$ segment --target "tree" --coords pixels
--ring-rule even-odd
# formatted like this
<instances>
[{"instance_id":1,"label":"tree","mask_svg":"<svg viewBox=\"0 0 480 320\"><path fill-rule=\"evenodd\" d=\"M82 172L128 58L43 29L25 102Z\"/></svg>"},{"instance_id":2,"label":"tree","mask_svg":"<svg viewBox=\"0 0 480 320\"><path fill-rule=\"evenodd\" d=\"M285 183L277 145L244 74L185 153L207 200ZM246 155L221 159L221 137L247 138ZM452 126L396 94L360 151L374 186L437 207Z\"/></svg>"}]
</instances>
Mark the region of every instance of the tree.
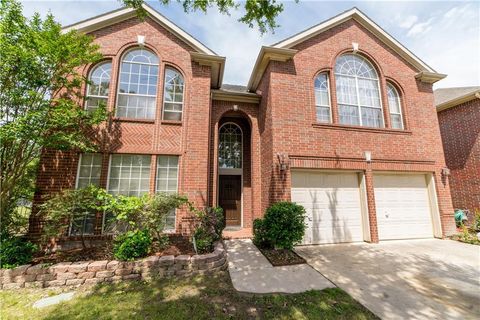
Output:
<instances>
[{"instance_id":1,"label":"tree","mask_svg":"<svg viewBox=\"0 0 480 320\"><path fill-rule=\"evenodd\" d=\"M93 142L84 136L91 131L93 126L98 124L105 119L105 107L93 112L84 111L79 104L82 100L81 87L86 80L81 73L81 67L102 59L97 46L93 44L93 38L74 31L63 33L61 27L50 13L43 21L37 13L30 19L23 17L21 5L14 0L0 0L0 215L2 232L8 232L15 223L14 211L18 201L24 194L30 178L31 167L39 157L43 148L52 148L61 150L76 149L86 151L95 149Z\"/></svg>"},{"instance_id":2,"label":"tree","mask_svg":"<svg viewBox=\"0 0 480 320\"><path fill-rule=\"evenodd\" d=\"M263 34L267 32L267 30L273 31L278 26L275 21L278 16L283 10L283 4L279 3L275 0L245 0L243 6L246 13L238 20L241 22L246 24L252 28L256 24L260 32ZM228 14L231 9L235 10L239 9L240 5L237 1L233 0L175 0L182 4L185 12L195 11L199 10L206 13L208 8L216 6L222 14ZM122 0L125 5L132 7L138 10L141 16L143 14L142 8L143 0ZM173 0L159 0L163 5L167 5Z\"/></svg>"}]
</instances>

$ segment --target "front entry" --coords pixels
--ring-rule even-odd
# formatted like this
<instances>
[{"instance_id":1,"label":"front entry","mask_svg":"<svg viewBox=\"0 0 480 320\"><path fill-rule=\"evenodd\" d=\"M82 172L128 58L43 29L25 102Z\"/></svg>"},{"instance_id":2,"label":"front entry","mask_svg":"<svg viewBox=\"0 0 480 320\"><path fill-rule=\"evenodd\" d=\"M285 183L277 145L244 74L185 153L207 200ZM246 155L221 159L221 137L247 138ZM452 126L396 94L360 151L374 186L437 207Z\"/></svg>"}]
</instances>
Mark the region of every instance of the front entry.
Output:
<instances>
[{"instance_id":1,"label":"front entry","mask_svg":"<svg viewBox=\"0 0 480 320\"><path fill-rule=\"evenodd\" d=\"M225 219L227 227L232 226L241 226L241 175L219 175L219 205L224 211Z\"/></svg>"}]
</instances>

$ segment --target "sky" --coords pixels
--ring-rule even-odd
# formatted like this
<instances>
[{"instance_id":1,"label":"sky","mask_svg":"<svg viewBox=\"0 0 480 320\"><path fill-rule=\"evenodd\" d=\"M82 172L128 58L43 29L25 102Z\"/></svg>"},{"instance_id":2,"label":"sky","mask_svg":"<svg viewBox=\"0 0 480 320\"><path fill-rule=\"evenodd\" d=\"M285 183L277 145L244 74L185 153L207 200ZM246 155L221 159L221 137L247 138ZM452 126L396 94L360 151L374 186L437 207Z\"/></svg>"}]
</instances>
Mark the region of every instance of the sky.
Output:
<instances>
[{"instance_id":1,"label":"sky","mask_svg":"<svg viewBox=\"0 0 480 320\"><path fill-rule=\"evenodd\" d=\"M274 32L261 35L259 31L237 21L242 14L242 10L230 12L230 16L221 14L214 8L209 9L207 13L199 12L184 13L183 8L174 0L166 6L157 1L147 2L162 14L203 43L218 54L227 58L223 83L246 85L250 76L255 60L262 45L270 45L332 17L353 7L357 7L405 46L438 72L449 76L435 84L434 88L470 86L480 86L480 2L437 1L337 1L301 0L297 3L293 1L284 1L284 10L277 19L279 26ZM72 0L49 1L37 0L35 1L22 1L25 15L30 17L35 11L43 15L50 11L61 24L67 25L122 7L119 1L104 0L100 1Z\"/></svg>"}]
</instances>

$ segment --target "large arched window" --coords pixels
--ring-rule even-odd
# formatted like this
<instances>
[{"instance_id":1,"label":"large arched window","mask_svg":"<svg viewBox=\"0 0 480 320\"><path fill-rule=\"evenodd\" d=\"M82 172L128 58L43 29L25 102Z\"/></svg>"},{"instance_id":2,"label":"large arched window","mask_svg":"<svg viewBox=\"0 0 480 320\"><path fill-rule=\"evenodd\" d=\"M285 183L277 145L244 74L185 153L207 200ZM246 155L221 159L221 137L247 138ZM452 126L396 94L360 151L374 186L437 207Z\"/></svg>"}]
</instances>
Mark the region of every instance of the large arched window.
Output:
<instances>
[{"instance_id":1,"label":"large arched window","mask_svg":"<svg viewBox=\"0 0 480 320\"><path fill-rule=\"evenodd\" d=\"M397 89L391 84L387 82L387 92L389 109L392 128L397 129L403 129L403 121L401 107L401 103L400 96Z\"/></svg>"},{"instance_id":2,"label":"large arched window","mask_svg":"<svg viewBox=\"0 0 480 320\"><path fill-rule=\"evenodd\" d=\"M337 60L335 66L335 71L336 89L339 118L340 124L356 125L372 127L382 127L384 126L379 86L378 76L372 65L365 59L359 55L351 54L343 54Z\"/></svg>"},{"instance_id":3,"label":"large arched window","mask_svg":"<svg viewBox=\"0 0 480 320\"><path fill-rule=\"evenodd\" d=\"M118 88L118 95L116 113L117 117L137 118L146 119L155 119L155 108L157 92L158 75L159 61L156 55L150 51L142 48L138 48L130 51L123 57L120 69L120 82Z\"/></svg>"},{"instance_id":4,"label":"large arched window","mask_svg":"<svg viewBox=\"0 0 480 320\"><path fill-rule=\"evenodd\" d=\"M327 73L320 73L315 79L315 99L317 122L324 122L328 123L331 122L330 96L329 91L328 77Z\"/></svg>"},{"instance_id":5,"label":"large arched window","mask_svg":"<svg viewBox=\"0 0 480 320\"><path fill-rule=\"evenodd\" d=\"M163 120L173 120L182 121L182 115L184 95L184 81L183 77L180 72L172 68L166 68L165 73L164 95L163 112Z\"/></svg>"},{"instance_id":6,"label":"large arched window","mask_svg":"<svg viewBox=\"0 0 480 320\"><path fill-rule=\"evenodd\" d=\"M88 78L89 82L87 86L87 91L85 103L85 110L93 110L97 108L101 104L107 105L108 100L109 90L111 75L111 62L102 62L95 66L91 71Z\"/></svg>"},{"instance_id":7,"label":"large arched window","mask_svg":"<svg viewBox=\"0 0 480 320\"><path fill-rule=\"evenodd\" d=\"M219 131L219 135L218 162L219 168L227 168L231 169L242 168L242 132L239 126L233 123L226 123L221 127Z\"/></svg>"}]
</instances>

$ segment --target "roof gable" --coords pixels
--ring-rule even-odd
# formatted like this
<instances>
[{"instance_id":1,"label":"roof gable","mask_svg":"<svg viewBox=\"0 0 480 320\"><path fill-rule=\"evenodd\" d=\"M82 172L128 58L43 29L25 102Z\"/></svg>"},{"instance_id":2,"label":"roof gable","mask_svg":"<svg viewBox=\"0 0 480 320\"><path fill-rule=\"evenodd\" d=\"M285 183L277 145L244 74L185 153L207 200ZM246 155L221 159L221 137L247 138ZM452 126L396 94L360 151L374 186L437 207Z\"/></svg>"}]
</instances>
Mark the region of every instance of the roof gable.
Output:
<instances>
[{"instance_id":1,"label":"roof gable","mask_svg":"<svg viewBox=\"0 0 480 320\"><path fill-rule=\"evenodd\" d=\"M106 27L131 18L137 15L136 10L128 7L124 7L101 15L66 26L62 30L66 32L75 29L79 31L87 33ZM209 55L217 55L214 51L210 49L199 41L176 25L147 4L142 4L142 6L149 17L166 29L171 32L188 45L196 52Z\"/></svg>"},{"instance_id":2,"label":"roof gable","mask_svg":"<svg viewBox=\"0 0 480 320\"><path fill-rule=\"evenodd\" d=\"M413 66L420 72L437 73L434 69L428 65L410 51L357 8L355 7L327 20L308 29L272 45L271 47L277 48L290 49L296 45L326 31L351 19L355 20L397 53Z\"/></svg>"},{"instance_id":3,"label":"roof gable","mask_svg":"<svg viewBox=\"0 0 480 320\"><path fill-rule=\"evenodd\" d=\"M434 92L434 102L438 112L448 109L475 99L480 99L480 86L473 86L471 87L466 87L444 88L436 89Z\"/></svg>"}]
</instances>

